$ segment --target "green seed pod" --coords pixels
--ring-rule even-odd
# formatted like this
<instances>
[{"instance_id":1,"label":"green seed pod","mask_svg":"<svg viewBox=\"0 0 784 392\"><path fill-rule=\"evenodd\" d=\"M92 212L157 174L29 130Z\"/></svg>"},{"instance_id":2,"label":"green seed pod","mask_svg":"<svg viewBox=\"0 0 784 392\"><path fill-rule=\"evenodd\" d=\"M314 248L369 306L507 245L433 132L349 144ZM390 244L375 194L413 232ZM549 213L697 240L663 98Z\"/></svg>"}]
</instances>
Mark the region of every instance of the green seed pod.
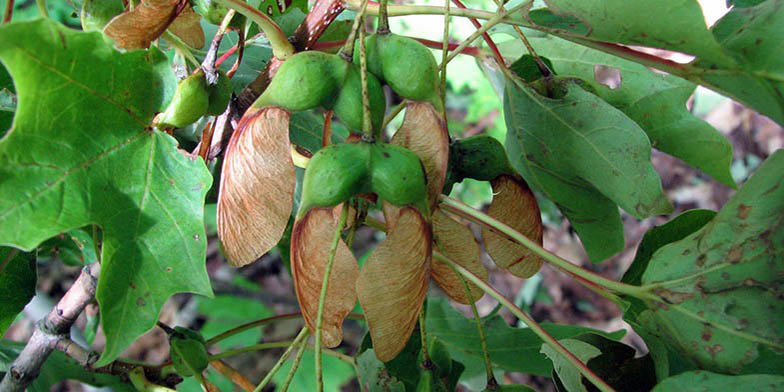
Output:
<instances>
[{"instance_id":1,"label":"green seed pod","mask_svg":"<svg viewBox=\"0 0 784 392\"><path fill-rule=\"evenodd\" d=\"M180 128L188 125L196 121L207 113L209 105L209 93L204 73L200 70L198 70L179 83L175 92L173 99L165 111L158 117L156 125L160 128Z\"/></svg>"},{"instance_id":2,"label":"green seed pod","mask_svg":"<svg viewBox=\"0 0 784 392\"><path fill-rule=\"evenodd\" d=\"M438 93L439 89L438 68L435 58L428 48L414 39L393 34L386 34L382 35L372 35L366 39L366 48L368 67L369 72L373 73L388 84L397 94L404 98L416 101L426 101L432 103L438 108L441 104ZM355 63L359 57L355 54Z\"/></svg>"},{"instance_id":3,"label":"green seed pod","mask_svg":"<svg viewBox=\"0 0 784 392\"><path fill-rule=\"evenodd\" d=\"M363 117L362 93L360 67L350 63L345 81L341 87L333 108L336 115L351 129L361 130L363 125L362 121ZM382 87L379 81L372 73L368 73L368 87L371 115L371 123L374 130L380 128L383 122L386 106L386 102Z\"/></svg>"},{"instance_id":4,"label":"green seed pod","mask_svg":"<svg viewBox=\"0 0 784 392\"><path fill-rule=\"evenodd\" d=\"M171 359L174 366L180 376L187 377L199 373L205 370L209 364L209 355L207 351L204 338L197 331L182 327L176 327L169 338Z\"/></svg>"},{"instance_id":5,"label":"green seed pod","mask_svg":"<svg viewBox=\"0 0 784 392\"><path fill-rule=\"evenodd\" d=\"M452 369L452 360L447 347L439 338L430 338L428 344L428 353L432 363L436 366L439 377L447 377L450 373Z\"/></svg>"},{"instance_id":6,"label":"green seed pod","mask_svg":"<svg viewBox=\"0 0 784 392\"><path fill-rule=\"evenodd\" d=\"M508 161L504 147L497 139L487 135L477 135L468 138L456 141L450 148L450 161L454 159L454 165L451 167L461 180L467 177L482 181L490 181L502 174L514 174Z\"/></svg>"},{"instance_id":7,"label":"green seed pod","mask_svg":"<svg viewBox=\"0 0 784 392\"><path fill-rule=\"evenodd\" d=\"M208 87L209 91L209 105L207 111L207 115L219 115L225 111L231 97L232 89L230 80L224 71L218 70L219 76L216 85Z\"/></svg>"},{"instance_id":8,"label":"green seed pod","mask_svg":"<svg viewBox=\"0 0 784 392\"><path fill-rule=\"evenodd\" d=\"M214 0L195 0L194 5L194 10L201 15L210 23L216 25L220 25L228 12L228 8L223 6ZM238 13L237 12L230 23L230 27L240 28L244 27L246 17Z\"/></svg>"},{"instance_id":9,"label":"green seed pod","mask_svg":"<svg viewBox=\"0 0 784 392\"><path fill-rule=\"evenodd\" d=\"M124 11L123 1L119 0L85 0L80 13L80 18L83 31L101 31L110 20Z\"/></svg>"},{"instance_id":10,"label":"green seed pod","mask_svg":"<svg viewBox=\"0 0 784 392\"><path fill-rule=\"evenodd\" d=\"M331 207L347 200L355 194L369 192L368 173L372 145L364 143L356 144L341 144L331 145L321 149L311 158L303 178L302 190L300 207L297 214L298 219L303 216L309 209L317 207Z\"/></svg>"},{"instance_id":11,"label":"green seed pod","mask_svg":"<svg viewBox=\"0 0 784 392\"><path fill-rule=\"evenodd\" d=\"M264 92L254 103L253 107L277 106L290 111L298 111L312 109L320 106L331 108L340 87L344 82L349 64L338 55L314 51L307 51L297 53L284 62L280 67L272 81Z\"/></svg>"},{"instance_id":12,"label":"green seed pod","mask_svg":"<svg viewBox=\"0 0 784 392\"><path fill-rule=\"evenodd\" d=\"M427 189L425 173L422 164L416 154L402 147L388 144L374 144L371 153L371 189L382 199L396 206L412 205L418 208L424 215L427 210Z\"/></svg>"}]
</instances>

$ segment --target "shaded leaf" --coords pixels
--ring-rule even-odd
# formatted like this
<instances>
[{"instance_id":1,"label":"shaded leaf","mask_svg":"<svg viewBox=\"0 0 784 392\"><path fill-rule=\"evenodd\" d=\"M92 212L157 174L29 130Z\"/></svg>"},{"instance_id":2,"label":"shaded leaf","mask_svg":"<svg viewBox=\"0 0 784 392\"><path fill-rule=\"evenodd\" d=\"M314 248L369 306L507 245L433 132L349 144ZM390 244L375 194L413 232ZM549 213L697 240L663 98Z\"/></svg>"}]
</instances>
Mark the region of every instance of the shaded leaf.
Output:
<instances>
[{"instance_id":1,"label":"shaded leaf","mask_svg":"<svg viewBox=\"0 0 784 392\"><path fill-rule=\"evenodd\" d=\"M365 351L357 357L357 363L359 370L359 383L362 391L375 392L405 392L406 390L404 383L391 375L386 371L385 364L378 359L372 349Z\"/></svg>"},{"instance_id":2,"label":"shaded leaf","mask_svg":"<svg viewBox=\"0 0 784 392\"><path fill-rule=\"evenodd\" d=\"M732 146L726 138L709 124L689 112L685 104L696 88L694 84L675 76L654 72L639 64L552 36L531 39L532 44L540 55L546 56L553 61L560 75L580 78L593 88L594 93L636 122L647 133L653 147L676 157L713 177L722 183L734 188L735 184L729 170L732 159ZM618 72L619 84L616 88L610 88L598 81L596 75L599 65ZM523 52L523 45L516 41L500 45L504 55L517 56Z\"/></svg>"},{"instance_id":3,"label":"shaded leaf","mask_svg":"<svg viewBox=\"0 0 784 392\"><path fill-rule=\"evenodd\" d=\"M290 143L287 136L289 114L282 109L270 107L259 110L249 109L242 118L227 147L223 164L217 211L218 217L218 232L229 262L234 266L242 266L253 262L276 245L285 230L292 208L296 176L290 153Z\"/></svg>"},{"instance_id":4,"label":"shaded leaf","mask_svg":"<svg viewBox=\"0 0 784 392\"><path fill-rule=\"evenodd\" d=\"M508 130L506 144L510 162L532 186L541 191L557 204L576 229L591 259L598 262L624 248L619 215L612 201L633 215L640 218L670 212L673 208L662 191L660 180L650 161L651 148L648 138L638 125L622 113L594 95L584 90L574 81L561 79L554 88L563 94L559 99L553 99L540 95L535 90L519 86L516 81L507 81L504 102L505 118Z\"/></svg>"},{"instance_id":5,"label":"shaded leaf","mask_svg":"<svg viewBox=\"0 0 784 392\"><path fill-rule=\"evenodd\" d=\"M35 295L35 291L37 279L36 263L33 254L21 252L13 248L0 247L0 298L4 299L0 303L0 336L4 335L6 331L16 317L32 299Z\"/></svg>"},{"instance_id":6,"label":"shaded leaf","mask_svg":"<svg viewBox=\"0 0 784 392\"><path fill-rule=\"evenodd\" d=\"M329 392L340 392L342 386L350 381L355 375L351 365L337 358L322 353L322 369L328 369L323 374L324 391ZM289 390L294 391L317 391L318 389L314 375L315 373L315 362L313 352L306 352L301 361L292 380ZM283 384L291 367L293 359L293 354L281 367L277 373L273 376L273 382L279 387Z\"/></svg>"},{"instance_id":7,"label":"shaded leaf","mask_svg":"<svg viewBox=\"0 0 784 392\"><path fill-rule=\"evenodd\" d=\"M427 179L428 196L431 208L435 206L444 184L447 171L449 155L449 137L446 127L446 123L442 117L433 107L430 103L422 102L408 102L403 122L389 143L403 146L418 155L424 167Z\"/></svg>"},{"instance_id":8,"label":"shaded leaf","mask_svg":"<svg viewBox=\"0 0 784 392\"><path fill-rule=\"evenodd\" d=\"M724 206L713 219L701 229L683 239L660 248L651 259L640 281L666 300L666 305L650 304L649 309L638 314L639 323L650 333L661 337L682 354L705 369L733 373L749 373L762 366L777 373L784 372L784 364L780 354L784 346L784 303L782 295L784 268L784 193L784 151L780 150L769 157L746 183ZM778 359L771 362L769 354Z\"/></svg>"},{"instance_id":9,"label":"shaded leaf","mask_svg":"<svg viewBox=\"0 0 784 392\"><path fill-rule=\"evenodd\" d=\"M305 320L310 330L315 332L317 314L325 267L327 262L332 241L340 219L334 215L331 208L313 208L303 218L295 222L291 240L291 269L298 301ZM339 239L331 271L323 310L322 333L322 343L327 347L336 347L342 340L342 322L355 305L357 297L354 287L358 280L359 270L357 262L347 245Z\"/></svg>"},{"instance_id":10,"label":"shaded leaf","mask_svg":"<svg viewBox=\"0 0 784 392\"><path fill-rule=\"evenodd\" d=\"M493 200L488 211L488 215L508 225L541 246L543 242L543 229L540 211L535 197L525 182L521 179L506 175L502 175L491 182L493 187ZM483 226L482 235L486 250L491 257L500 268L506 269L514 275L523 278L528 278L538 272L544 260L524 246L490 230Z\"/></svg>"},{"instance_id":11,"label":"shaded leaf","mask_svg":"<svg viewBox=\"0 0 784 392\"><path fill-rule=\"evenodd\" d=\"M711 210L701 210L697 209L684 212L663 225L654 227L648 230L643 236L632 264L622 278L622 282L635 285L641 285L641 277L646 268L653 254L660 248L670 243L678 241L693 233L701 228L716 216L716 212Z\"/></svg>"},{"instance_id":12,"label":"shaded leaf","mask_svg":"<svg viewBox=\"0 0 784 392\"><path fill-rule=\"evenodd\" d=\"M1 139L11 127L17 104L14 85L10 75L3 65L4 64L0 63L0 137Z\"/></svg>"},{"instance_id":13,"label":"shaded leaf","mask_svg":"<svg viewBox=\"0 0 784 392\"><path fill-rule=\"evenodd\" d=\"M481 262L480 255L480 248L469 228L461 223L456 221L438 208L434 212L432 218L432 228L436 249L483 280L487 280L488 272ZM457 302L467 304L478 301L484 294L483 290L466 279L473 302L469 300L465 292L464 279L448 265L434 259L431 265L431 275L435 283L451 298Z\"/></svg>"},{"instance_id":14,"label":"shaded leaf","mask_svg":"<svg viewBox=\"0 0 784 392\"><path fill-rule=\"evenodd\" d=\"M116 42L117 47L124 49L144 49L149 47L152 41L158 38L174 20L177 7L178 0L142 0L134 8L130 9L115 17L104 27L104 33Z\"/></svg>"},{"instance_id":15,"label":"shaded leaf","mask_svg":"<svg viewBox=\"0 0 784 392\"><path fill-rule=\"evenodd\" d=\"M550 360L540 353L542 342L529 328L517 328L510 326L498 315L481 319L487 340L487 347L493 366L507 370L545 376L549 376L553 368ZM468 361L460 360L460 358L470 357L479 359L478 365L484 373L481 345L474 320L465 317L454 309L447 300L440 298L429 298L427 313L427 334L440 338L448 347L453 358L468 365ZM624 335L623 331L608 333L578 326L556 324L544 322L542 326L548 333L557 339L573 338L588 333L593 333L613 339L619 339Z\"/></svg>"},{"instance_id":16,"label":"shaded leaf","mask_svg":"<svg viewBox=\"0 0 784 392\"><path fill-rule=\"evenodd\" d=\"M665 379L653 389L653 392L690 392L713 391L719 392L724 391L771 392L784 389L784 376L764 374L757 374L741 376L734 376L703 371L698 370L684 373Z\"/></svg>"},{"instance_id":17,"label":"shaded leaf","mask_svg":"<svg viewBox=\"0 0 784 392\"><path fill-rule=\"evenodd\" d=\"M430 265L432 235L429 225L415 208L406 207L401 209L395 225L390 227L386 238L373 252L363 267L356 283L357 294L368 324L375 352L379 359L386 362L394 358L403 349L417 322L426 294Z\"/></svg>"},{"instance_id":18,"label":"shaded leaf","mask_svg":"<svg viewBox=\"0 0 784 392\"><path fill-rule=\"evenodd\" d=\"M202 49L205 44L205 36L200 23L201 21L201 15L200 15L194 11L190 4L187 4L180 13L169 26L170 32L178 37L188 46L195 49Z\"/></svg>"},{"instance_id":19,"label":"shaded leaf","mask_svg":"<svg viewBox=\"0 0 784 392\"><path fill-rule=\"evenodd\" d=\"M38 250L38 258L40 259L49 257L60 260L67 265L86 265L97 261L96 249L93 241L92 234L81 228L72 230L67 233L62 233L48 240L41 245Z\"/></svg>"},{"instance_id":20,"label":"shaded leaf","mask_svg":"<svg viewBox=\"0 0 784 392\"><path fill-rule=\"evenodd\" d=\"M201 326L200 331L205 337L213 337L232 328L257 320L273 316L275 312L257 299L253 299L227 295L217 295L211 299L201 297L197 299L197 309L206 319L205 323ZM217 345L224 350L232 348L252 345L257 343L262 336L262 328L253 328L220 341Z\"/></svg>"},{"instance_id":21,"label":"shaded leaf","mask_svg":"<svg viewBox=\"0 0 784 392\"><path fill-rule=\"evenodd\" d=\"M103 230L102 265L97 292L107 344L98 366L104 365L115 358L135 339L154 326L163 304L170 295L181 291L212 295L205 265L206 240L202 213L204 198L212 180L202 160L182 154L171 136L147 128L155 112L160 111L173 92L176 83L166 57L156 49L121 54L114 50L96 33L76 32L48 20L0 26L0 57L14 78L19 94L19 105L13 129L0 143L0 244L31 250L49 237L90 224L98 224Z\"/></svg>"},{"instance_id":22,"label":"shaded leaf","mask_svg":"<svg viewBox=\"0 0 784 392\"><path fill-rule=\"evenodd\" d=\"M581 381L582 377L578 369L565 356L546 344L542 344L541 349L541 353L545 354L553 363L554 371L564 386L566 391L572 392L587 391ZM592 345L575 339L558 340L567 350L573 354L584 363L591 359L601 355L601 351Z\"/></svg>"}]
</instances>

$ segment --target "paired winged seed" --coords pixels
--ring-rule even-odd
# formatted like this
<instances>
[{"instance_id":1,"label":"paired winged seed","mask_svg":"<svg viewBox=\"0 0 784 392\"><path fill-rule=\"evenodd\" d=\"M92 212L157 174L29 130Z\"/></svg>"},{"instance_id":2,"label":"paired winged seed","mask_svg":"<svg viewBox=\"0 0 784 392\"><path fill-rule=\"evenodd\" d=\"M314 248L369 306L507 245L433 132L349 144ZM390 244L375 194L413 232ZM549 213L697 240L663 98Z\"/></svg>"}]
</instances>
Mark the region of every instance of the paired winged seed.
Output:
<instances>
[{"instance_id":1,"label":"paired winged seed","mask_svg":"<svg viewBox=\"0 0 784 392\"><path fill-rule=\"evenodd\" d=\"M435 249L484 280L487 280L488 273L480 259L480 248L469 228L453 219L440 209L436 209L432 216L434 241L438 244ZM465 305L470 303L460 276L450 266L435 260L431 264L431 275L436 284L452 299ZM471 296L474 302L481 298L484 294L483 290L471 282L467 282Z\"/></svg>"},{"instance_id":2,"label":"paired winged seed","mask_svg":"<svg viewBox=\"0 0 784 392\"><path fill-rule=\"evenodd\" d=\"M141 49L148 48L152 41L158 38L167 28L174 19L177 5L180 0L142 0L137 6L113 18L104 28L104 33L116 42L117 47L125 49Z\"/></svg>"},{"instance_id":3,"label":"paired winged seed","mask_svg":"<svg viewBox=\"0 0 784 392\"><path fill-rule=\"evenodd\" d=\"M406 207L401 209L397 220L398 224L390 227L387 237L374 251L363 267L356 283L357 294L368 324L375 353L380 360L388 361L397 356L406 344L417 322L419 313L422 307L427 289L431 250L431 232L428 224L415 208Z\"/></svg>"},{"instance_id":4,"label":"paired winged seed","mask_svg":"<svg viewBox=\"0 0 784 392\"><path fill-rule=\"evenodd\" d=\"M402 125L393 137L390 143L402 146L414 152L420 159L424 166L427 178L428 196L430 207L434 207L444 185L448 166L449 144L449 137L444 119L437 112L430 103L409 101L406 106L406 111Z\"/></svg>"},{"instance_id":5,"label":"paired winged seed","mask_svg":"<svg viewBox=\"0 0 784 392\"><path fill-rule=\"evenodd\" d=\"M259 110L250 108L240 121L237 129L232 135L227 148L223 165L217 211L218 219L218 233L229 261L234 266L242 266L252 262L275 246L283 234L291 214L296 177L290 153L290 144L288 136L289 113L279 108L270 107Z\"/></svg>"},{"instance_id":6,"label":"paired winged seed","mask_svg":"<svg viewBox=\"0 0 784 392\"><path fill-rule=\"evenodd\" d=\"M522 178L506 175L502 175L491 182L494 196L487 214L508 225L540 245L542 244L543 230L540 211L533 193ZM524 246L510 240L486 228L482 228L482 235L487 252L499 267L509 270L513 275L523 278L527 278L535 274L541 267L543 260Z\"/></svg>"},{"instance_id":7,"label":"paired winged seed","mask_svg":"<svg viewBox=\"0 0 784 392\"><path fill-rule=\"evenodd\" d=\"M292 230L291 247L291 269L298 301L309 329L315 331L318 306L325 267L328 259L329 251L339 218L341 206L333 208L339 212L335 215L332 208L313 208L301 219L296 221ZM324 306L322 324L322 343L328 347L336 347L342 340L342 322L356 303L355 285L359 274L358 264L351 251L343 241L339 240L329 280Z\"/></svg>"}]
</instances>

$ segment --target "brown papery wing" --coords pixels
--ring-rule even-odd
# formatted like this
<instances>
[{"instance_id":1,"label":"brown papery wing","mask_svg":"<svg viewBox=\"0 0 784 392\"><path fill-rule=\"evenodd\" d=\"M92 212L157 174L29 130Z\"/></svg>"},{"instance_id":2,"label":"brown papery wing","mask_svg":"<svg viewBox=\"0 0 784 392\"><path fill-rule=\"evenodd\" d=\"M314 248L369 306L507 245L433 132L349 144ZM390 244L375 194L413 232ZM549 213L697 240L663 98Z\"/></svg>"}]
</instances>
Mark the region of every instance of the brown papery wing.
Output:
<instances>
[{"instance_id":1,"label":"brown papery wing","mask_svg":"<svg viewBox=\"0 0 784 392\"><path fill-rule=\"evenodd\" d=\"M290 153L290 144L288 135L289 113L279 108L270 107L258 110L251 108L241 119L237 129L232 135L227 147L223 164L217 210L218 233L228 260L234 266L242 266L253 262L277 244L286 228L292 209L296 175Z\"/></svg>"},{"instance_id":2,"label":"brown papery wing","mask_svg":"<svg viewBox=\"0 0 784 392\"><path fill-rule=\"evenodd\" d=\"M487 280L488 272L482 264L480 258L480 248L471 231L468 227L454 220L440 209L436 209L433 214L433 232L434 240L437 244L433 248L456 263L470 271L483 280ZM467 296L461 276L448 265L436 259L431 262L431 275L438 286L452 299L463 304L467 304L471 302ZM481 288L466 280L473 302L481 298L484 293Z\"/></svg>"},{"instance_id":3,"label":"brown papery wing","mask_svg":"<svg viewBox=\"0 0 784 392\"><path fill-rule=\"evenodd\" d=\"M326 266L332 241L339 219L330 208L313 208L303 218L295 222L292 232L291 245L291 269L298 301L304 318L309 329L315 333L319 299ZM355 290L359 270L357 262L347 245L340 239L337 245L324 304L322 323L322 343L328 347L336 347L342 340L342 322L355 305L357 297ZM334 208L339 211L341 206Z\"/></svg>"},{"instance_id":4,"label":"brown papery wing","mask_svg":"<svg viewBox=\"0 0 784 392\"><path fill-rule=\"evenodd\" d=\"M502 175L492 181L493 199L487 214L506 224L541 246L543 242L543 229L540 211L533 193L522 178L506 175ZM488 229L483 226L482 235L487 252L499 267L509 270L513 275L523 278L528 278L536 273L541 267L543 260L537 255L524 246Z\"/></svg>"},{"instance_id":5,"label":"brown papery wing","mask_svg":"<svg viewBox=\"0 0 784 392\"><path fill-rule=\"evenodd\" d=\"M192 9L191 5L187 4L180 14L176 18L169 27L169 31L178 37L188 46L199 50L203 48L205 44L205 39L204 32L200 23L202 17Z\"/></svg>"},{"instance_id":6,"label":"brown papery wing","mask_svg":"<svg viewBox=\"0 0 784 392\"><path fill-rule=\"evenodd\" d=\"M449 137L444 119L433 107L430 103L412 101L407 103L405 115L402 125L392 138L390 143L402 146L417 154L424 166L428 183L428 197L430 208L434 207L444 185L448 166L449 152Z\"/></svg>"},{"instance_id":7,"label":"brown papery wing","mask_svg":"<svg viewBox=\"0 0 784 392\"><path fill-rule=\"evenodd\" d=\"M131 10L127 10L114 18L105 26L104 33L115 41L117 47L125 49L144 49L149 47L152 41L158 38L167 28L174 19L178 0L143 0Z\"/></svg>"},{"instance_id":8,"label":"brown papery wing","mask_svg":"<svg viewBox=\"0 0 784 392\"><path fill-rule=\"evenodd\" d=\"M387 237L373 252L362 269L356 284L357 294L367 321L376 355L381 361L389 361L399 354L405 345L417 322L427 290L432 238L429 225L416 209L406 206L400 210L396 225L390 227Z\"/></svg>"}]
</instances>

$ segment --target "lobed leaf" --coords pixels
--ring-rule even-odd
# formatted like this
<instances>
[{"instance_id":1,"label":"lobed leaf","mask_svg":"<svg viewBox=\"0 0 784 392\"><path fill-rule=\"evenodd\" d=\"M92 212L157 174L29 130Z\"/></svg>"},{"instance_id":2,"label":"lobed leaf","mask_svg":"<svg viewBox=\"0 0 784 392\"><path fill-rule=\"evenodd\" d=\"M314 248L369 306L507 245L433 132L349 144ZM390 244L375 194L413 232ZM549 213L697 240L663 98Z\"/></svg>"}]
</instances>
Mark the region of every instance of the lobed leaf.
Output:
<instances>
[{"instance_id":1,"label":"lobed leaf","mask_svg":"<svg viewBox=\"0 0 784 392\"><path fill-rule=\"evenodd\" d=\"M315 333L317 314L325 267L327 262L330 248L339 220L333 213L331 208L313 208L303 218L295 222L292 232L291 247L291 270L298 301L304 318L309 329ZM327 347L337 347L342 340L342 324L344 319L355 306L357 297L354 285L358 282L359 270L357 262L347 245L340 239L331 270L324 306L322 322L322 342ZM336 209L342 208L341 204Z\"/></svg>"},{"instance_id":2,"label":"lobed leaf","mask_svg":"<svg viewBox=\"0 0 784 392\"><path fill-rule=\"evenodd\" d=\"M729 373L753 373L759 365L778 373L784 371L781 352L784 347L784 302L782 293L784 269L784 180L781 175L784 170L784 151L779 150L767 159L747 182L704 227L681 240L664 246L654 253L640 281L667 301L667 305L649 304L648 309L638 314L638 321L647 332L663 338L684 356L707 370Z\"/></svg>"},{"instance_id":3,"label":"lobed leaf","mask_svg":"<svg viewBox=\"0 0 784 392\"><path fill-rule=\"evenodd\" d=\"M203 220L204 198L212 180L202 160L183 154L172 137L147 127L156 111L160 111L173 94L176 82L165 55L156 49L121 54L110 47L99 34L78 32L46 20L0 26L0 58L13 77L18 92L19 102L13 127L0 143L0 244L31 250L52 236L91 224L98 224L103 229L102 266L96 294L107 340L105 351L96 366L102 366L114 359L133 341L154 326L163 304L170 295L181 291L212 295L205 265L206 238Z\"/></svg>"},{"instance_id":4,"label":"lobed leaf","mask_svg":"<svg viewBox=\"0 0 784 392\"><path fill-rule=\"evenodd\" d=\"M446 214L439 207L433 211L432 226L434 240L437 245L436 249L452 260L470 271L483 280L487 280L488 274L480 259L480 248L469 228ZM435 259L431 264L431 276L436 284L452 299L459 303L466 304L477 301L484 295L484 291L473 283L463 278L448 265ZM467 282L472 301L470 301L466 293L463 281Z\"/></svg>"},{"instance_id":5,"label":"lobed leaf","mask_svg":"<svg viewBox=\"0 0 784 392\"><path fill-rule=\"evenodd\" d=\"M432 236L429 225L416 209L404 206L401 210L394 226L390 226L387 237L372 253L361 271L356 283L356 291L367 322L376 355L382 361L390 361L403 349L417 322L426 295L430 265Z\"/></svg>"},{"instance_id":6,"label":"lobed leaf","mask_svg":"<svg viewBox=\"0 0 784 392\"><path fill-rule=\"evenodd\" d=\"M665 379L653 388L652 392L688 392L711 391L774 391L784 389L784 376L767 374L756 374L741 376L734 376L698 370L687 372Z\"/></svg>"},{"instance_id":7,"label":"lobed leaf","mask_svg":"<svg viewBox=\"0 0 784 392\"><path fill-rule=\"evenodd\" d=\"M274 247L282 237L291 213L296 182L296 174L290 153L291 145L288 138L289 113L279 108L270 107L259 110L249 109L241 119L227 146L224 159L217 207L218 233L229 261L234 266L242 266L253 262Z\"/></svg>"},{"instance_id":8,"label":"lobed leaf","mask_svg":"<svg viewBox=\"0 0 784 392\"><path fill-rule=\"evenodd\" d=\"M543 242L543 228L540 211L534 194L522 179L503 174L491 182L493 189L493 199L488 211L488 215L508 225L541 246ZM482 235L485 246L487 252L499 267L506 269L514 275L521 278L529 278L539 271L543 263L543 259L524 246L505 237L483 226Z\"/></svg>"}]
</instances>

